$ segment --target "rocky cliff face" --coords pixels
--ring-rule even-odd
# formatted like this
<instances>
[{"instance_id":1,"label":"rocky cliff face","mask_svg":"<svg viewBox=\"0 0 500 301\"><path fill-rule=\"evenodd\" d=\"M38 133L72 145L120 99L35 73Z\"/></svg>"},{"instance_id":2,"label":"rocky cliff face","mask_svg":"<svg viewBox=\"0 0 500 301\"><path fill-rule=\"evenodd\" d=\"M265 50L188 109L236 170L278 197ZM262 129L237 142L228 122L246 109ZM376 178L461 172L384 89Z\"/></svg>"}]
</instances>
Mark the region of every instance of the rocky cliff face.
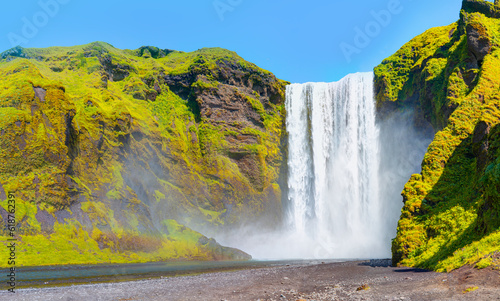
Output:
<instances>
[{"instance_id":1,"label":"rocky cliff face","mask_svg":"<svg viewBox=\"0 0 500 301\"><path fill-rule=\"evenodd\" d=\"M65 48L30 49L14 48L0 55L0 194L2 223L7 224L8 194L16 196L16 232L19 236L19 265L109 262L130 262L174 259L243 259L249 257L242 252L223 247L187 227L195 229L231 227L243 221L242 216L251 219L261 219L271 226L281 215L281 193L278 183L281 172L285 82L277 79L271 73L243 60L233 52L221 49L204 49L189 53L146 47L135 50L119 50L105 43L96 42L88 45ZM4 228L3 236L11 234Z\"/></svg>"},{"instance_id":2,"label":"rocky cliff face","mask_svg":"<svg viewBox=\"0 0 500 301\"><path fill-rule=\"evenodd\" d=\"M499 267L500 233L500 93L499 11L497 4L479 0L465 0L463 5L458 22L444 27L434 28L413 39L375 69L377 102L381 116L386 116L397 110L414 109L417 115L417 126L423 129L431 125L437 133L422 163L422 172L412 176L402 192L404 206L398 228L398 233L393 242L393 262L401 264L447 271L469 263L481 268L492 265Z\"/></svg>"}]
</instances>

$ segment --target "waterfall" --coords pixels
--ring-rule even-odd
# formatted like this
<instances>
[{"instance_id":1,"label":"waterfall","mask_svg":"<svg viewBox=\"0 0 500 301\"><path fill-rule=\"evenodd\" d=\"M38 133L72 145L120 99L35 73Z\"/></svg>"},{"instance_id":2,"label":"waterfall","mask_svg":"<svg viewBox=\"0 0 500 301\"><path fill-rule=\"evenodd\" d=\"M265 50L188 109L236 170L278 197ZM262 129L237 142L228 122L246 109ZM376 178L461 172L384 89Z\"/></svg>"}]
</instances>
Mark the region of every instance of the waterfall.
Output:
<instances>
[{"instance_id":1,"label":"waterfall","mask_svg":"<svg viewBox=\"0 0 500 301\"><path fill-rule=\"evenodd\" d=\"M387 258L391 256L391 240L396 234L396 228L402 206L401 191L412 174L420 171L420 166L428 145L432 140L433 134L414 127L415 114L409 110L398 112L380 122L376 122L373 77L373 73L358 73L349 75L337 82L296 84L287 86L286 97L288 144L288 201L284 204L285 214L284 226L277 220L277 230L261 231L259 224L244 226L229 235L216 237L221 243L242 249L258 259L341 259L364 258Z\"/></svg>"},{"instance_id":2,"label":"waterfall","mask_svg":"<svg viewBox=\"0 0 500 301\"><path fill-rule=\"evenodd\" d=\"M383 247L382 242L385 235L381 218L383 209L379 194L379 132L376 125L372 73L358 73L349 75L338 82L326 83L293 84L287 87L286 101L287 117L286 125L289 136L288 166L289 170L288 183L289 190L287 219L288 227L298 241L311 241L315 244L313 257L344 258L355 258L380 256L387 255L387 246Z\"/></svg>"}]
</instances>

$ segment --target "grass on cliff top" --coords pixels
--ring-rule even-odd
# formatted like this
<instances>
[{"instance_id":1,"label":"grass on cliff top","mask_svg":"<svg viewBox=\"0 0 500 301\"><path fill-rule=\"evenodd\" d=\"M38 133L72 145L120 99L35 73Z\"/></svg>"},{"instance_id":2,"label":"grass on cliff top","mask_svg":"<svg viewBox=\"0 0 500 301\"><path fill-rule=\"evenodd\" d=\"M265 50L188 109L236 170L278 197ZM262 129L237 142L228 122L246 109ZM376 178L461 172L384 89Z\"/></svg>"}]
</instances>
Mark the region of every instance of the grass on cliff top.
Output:
<instances>
[{"instance_id":1,"label":"grass on cliff top","mask_svg":"<svg viewBox=\"0 0 500 301\"><path fill-rule=\"evenodd\" d=\"M258 66L243 59L235 52L225 49L216 47L212 48L204 48L191 52L171 51L163 57L155 58L145 56L140 57L137 50L122 50L104 42L94 42L88 44L76 46L66 47L30 48L25 48L17 47L6 51L0 54L0 65L5 63L5 59L9 57L13 58L18 57L33 58L40 61L61 61L73 58L80 60L80 67L83 67L88 59L94 57L101 55L108 54L118 61L127 63L134 62L139 70L145 70L149 71L151 64L162 67L165 72L172 74L181 74L189 72L193 68L205 68L212 70L217 69L217 63L225 62L234 64L242 68L271 76L272 73L259 67ZM156 61L160 64L151 63ZM85 52L85 56L81 55Z\"/></svg>"},{"instance_id":2,"label":"grass on cliff top","mask_svg":"<svg viewBox=\"0 0 500 301\"><path fill-rule=\"evenodd\" d=\"M272 73L259 67L252 63L246 61L234 52L221 48L204 48L188 53L172 53L158 60L166 66L166 71L172 74L180 74L188 72L193 68L199 68L201 69L206 68L209 70L215 70L217 67L217 63L231 63L242 68L264 74L270 75Z\"/></svg>"},{"instance_id":3,"label":"grass on cliff top","mask_svg":"<svg viewBox=\"0 0 500 301\"><path fill-rule=\"evenodd\" d=\"M384 87L376 97L379 103L383 101L396 101L403 98L407 95L411 95L413 91L405 91L404 89L410 77L410 72L422 65L425 59L433 55L440 50L441 47L450 41L452 35L456 29L458 24L454 23L448 26L432 28L428 30L424 33L414 38L391 56L383 60L381 64L377 66L374 70L376 78L381 81L381 85ZM432 74L440 73L435 70Z\"/></svg>"}]
</instances>

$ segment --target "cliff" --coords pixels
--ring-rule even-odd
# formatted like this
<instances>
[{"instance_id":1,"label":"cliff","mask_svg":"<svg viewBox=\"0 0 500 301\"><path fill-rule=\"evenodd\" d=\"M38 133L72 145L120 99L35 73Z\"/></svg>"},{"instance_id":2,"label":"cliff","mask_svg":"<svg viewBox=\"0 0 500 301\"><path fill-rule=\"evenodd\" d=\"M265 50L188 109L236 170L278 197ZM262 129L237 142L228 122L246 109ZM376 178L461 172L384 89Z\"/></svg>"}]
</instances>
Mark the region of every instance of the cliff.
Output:
<instances>
[{"instance_id":1,"label":"cliff","mask_svg":"<svg viewBox=\"0 0 500 301\"><path fill-rule=\"evenodd\" d=\"M448 26L431 29L412 40L375 68L377 104L381 116L387 116L396 111L414 109L416 116L416 126L423 129L430 124L437 132L423 160L421 174L413 175L402 191L404 205L398 227L398 233L392 244L393 260L396 264L434 269L440 271L448 271L467 264L482 268L489 266L500 268L500 93L500 31L500 8L495 4L480 0L465 0L463 4L459 21Z\"/></svg>"},{"instance_id":2,"label":"cliff","mask_svg":"<svg viewBox=\"0 0 500 301\"><path fill-rule=\"evenodd\" d=\"M270 227L281 216L281 193L278 182L282 173L285 82L277 79L274 75L244 60L235 53L219 48L198 50L190 53L146 47L135 50L121 50L101 41L83 46L40 49L15 48L0 54L0 214L3 227L1 234L4 241L12 232L8 229L9 194L15 198L16 235L18 239L17 265L39 265L117 262L138 262L175 259L248 259L248 255L240 251L223 247L192 229L229 228L245 221L241 218L259 219ZM1 264L7 264L7 252L0 252Z\"/></svg>"}]
</instances>

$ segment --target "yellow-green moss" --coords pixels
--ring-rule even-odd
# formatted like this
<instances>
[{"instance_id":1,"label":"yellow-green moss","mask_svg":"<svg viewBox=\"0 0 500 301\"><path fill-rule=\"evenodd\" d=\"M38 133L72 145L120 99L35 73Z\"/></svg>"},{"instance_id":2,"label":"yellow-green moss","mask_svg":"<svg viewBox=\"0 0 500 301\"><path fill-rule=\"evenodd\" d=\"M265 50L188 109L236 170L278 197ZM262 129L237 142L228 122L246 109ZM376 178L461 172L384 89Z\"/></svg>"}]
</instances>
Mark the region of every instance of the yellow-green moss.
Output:
<instances>
[{"instance_id":1,"label":"yellow-green moss","mask_svg":"<svg viewBox=\"0 0 500 301\"><path fill-rule=\"evenodd\" d=\"M476 290L480 288L476 286L472 287L470 287L464 290L463 292L464 294L475 291Z\"/></svg>"},{"instance_id":2,"label":"yellow-green moss","mask_svg":"<svg viewBox=\"0 0 500 301\"><path fill-rule=\"evenodd\" d=\"M216 227L236 222L237 216L226 218L226 203L229 199L236 215L241 210L246 210L249 216L263 214L263 203L268 202L269 193L275 194L281 158L280 144L285 82L276 79L267 71L245 61L235 53L219 48L199 50L191 53L145 48L138 51L117 49L103 42L96 42L87 45L41 49L19 49L0 58L0 182L5 190L15 194L19 203L19 215L24 218L21 246L26 259L21 265L109 262L130 262L160 260L172 258L213 258L208 249L196 246L194 240L188 242L189 235L174 237L155 232L153 222L146 213L151 212L163 218L176 219L181 224L192 223L201 228L210 225ZM260 77L271 78L271 87L277 89L281 100L275 99L265 108L257 91L245 91L242 95L251 95L252 107L261 115L265 130L201 119L193 99L173 92L163 77L196 74L196 80L188 87L192 92L219 89L221 84L216 79L226 67L246 72L252 82L261 81ZM247 134L257 137L257 143L242 149L253 155L262 179L257 187L228 155L232 146L226 138ZM59 247L56 256L50 260L50 245ZM35 96L35 88L46 93L44 100ZM49 220L40 223L35 216L39 212ZM65 239L71 242L64 248L58 244ZM57 217L60 212L65 216L64 221ZM84 252L96 255L94 260Z\"/></svg>"},{"instance_id":3,"label":"yellow-green moss","mask_svg":"<svg viewBox=\"0 0 500 301\"><path fill-rule=\"evenodd\" d=\"M495 160L499 157L498 147L499 137L493 133L500 122L500 111L498 93L500 82L500 54L497 41L500 36L498 19L489 18L479 13L463 13L459 22L449 26L432 29L413 39L375 69L378 107L382 107L389 101L394 102L399 108L416 107L422 114L418 117L431 123L438 131L423 160L421 174L412 176L402 192L405 203L398 226L398 232L392 247L394 262L402 265L423 267L440 271L449 271L467 264L475 264L479 267L489 264L496 265L486 256L500 249L498 233L500 229L500 218L494 213L500 201L497 191L500 186L500 179L497 175ZM482 29L481 35L490 41L492 49L476 69L465 63L470 60L465 29L468 24ZM474 131L480 121L486 122L493 131L484 137L489 142L489 166L482 169L478 167L479 161Z\"/></svg>"}]
</instances>

